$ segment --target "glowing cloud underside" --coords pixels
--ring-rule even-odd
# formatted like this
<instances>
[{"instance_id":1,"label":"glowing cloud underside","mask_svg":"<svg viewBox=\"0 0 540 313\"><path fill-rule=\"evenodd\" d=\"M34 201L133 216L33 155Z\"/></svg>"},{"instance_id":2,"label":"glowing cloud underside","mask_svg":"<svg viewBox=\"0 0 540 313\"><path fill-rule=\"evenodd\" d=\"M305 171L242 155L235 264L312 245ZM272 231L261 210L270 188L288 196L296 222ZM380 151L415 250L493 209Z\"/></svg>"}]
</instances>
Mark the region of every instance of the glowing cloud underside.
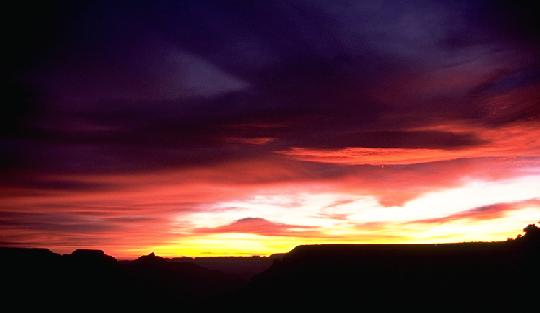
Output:
<instances>
[{"instance_id":1,"label":"glowing cloud underside","mask_svg":"<svg viewBox=\"0 0 540 313\"><path fill-rule=\"evenodd\" d=\"M299 244L320 243L438 243L485 240L489 241L504 240L520 232L524 225L535 219L540 219L540 176L529 176L516 179L493 182L473 181L459 187L425 194L398 207L382 207L373 197L339 193L307 193L271 195L257 195L245 200L215 204L215 210L203 213L199 212L179 217L179 221L189 221L192 228L181 239L173 241L164 246L155 246L151 248L167 256L185 253L196 255L249 255L256 251L261 254L271 254L286 251ZM250 216L257 216L260 218L245 218Z\"/></svg>"}]
</instances>

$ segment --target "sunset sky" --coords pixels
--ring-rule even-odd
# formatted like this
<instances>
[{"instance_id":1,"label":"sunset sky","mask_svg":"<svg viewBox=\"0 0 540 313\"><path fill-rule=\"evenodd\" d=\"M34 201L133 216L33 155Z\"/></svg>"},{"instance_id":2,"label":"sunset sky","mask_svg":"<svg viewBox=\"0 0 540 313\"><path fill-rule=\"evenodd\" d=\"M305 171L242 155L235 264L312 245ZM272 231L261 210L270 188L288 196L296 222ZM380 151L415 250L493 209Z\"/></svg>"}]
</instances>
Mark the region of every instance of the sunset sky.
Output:
<instances>
[{"instance_id":1,"label":"sunset sky","mask_svg":"<svg viewBox=\"0 0 540 313\"><path fill-rule=\"evenodd\" d=\"M75 1L19 4L7 10L13 32L5 38L7 83L0 119L0 246L42 247L65 253L77 248L97 248L117 257L131 257L152 252L166 256L264 255L285 252L302 243L430 243L503 240L517 235L525 225L540 221L540 24L528 1L275 1L94 1L86 3Z\"/></svg>"}]
</instances>

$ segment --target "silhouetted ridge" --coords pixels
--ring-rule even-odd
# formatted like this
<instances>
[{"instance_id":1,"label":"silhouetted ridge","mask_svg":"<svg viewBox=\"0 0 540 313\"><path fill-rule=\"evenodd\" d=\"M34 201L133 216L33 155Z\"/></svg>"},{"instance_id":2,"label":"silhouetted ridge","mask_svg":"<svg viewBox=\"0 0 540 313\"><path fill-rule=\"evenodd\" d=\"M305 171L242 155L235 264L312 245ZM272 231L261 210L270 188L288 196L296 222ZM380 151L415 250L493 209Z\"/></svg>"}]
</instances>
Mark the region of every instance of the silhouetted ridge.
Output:
<instances>
[{"instance_id":1,"label":"silhouetted ridge","mask_svg":"<svg viewBox=\"0 0 540 313\"><path fill-rule=\"evenodd\" d=\"M124 309L147 305L153 307L174 305L183 307L217 306L221 308L247 309L259 307L281 309L298 305L303 309L319 308L323 305L342 306L367 310L374 307L379 311L427 308L432 311L444 307L459 310L475 305L483 310L507 304L515 312L518 305L532 303L537 297L540 278L540 229L532 223L524 229L524 234L504 242L485 242L450 244L398 245L305 245L296 247L288 253L267 258L256 257L188 258L163 258L151 253L132 261L119 261L99 250L79 249L70 254L60 255L45 249L0 248L0 276L4 285L4 299L9 302L15 302L21 310L36 304L53 301L64 303L69 301L86 306L97 305L96 309L113 304ZM254 275L249 283L247 278Z\"/></svg>"},{"instance_id":2,"label":"silhouetted ridge","mask_svg":"<svg viewBox=\"0 0 540 313\"><path fill-rule=\"evenodd\" d=\"M77 249L70 254L62 255L66 258L69 258L79 262L97 263L95 264L104 263L114 264L118 262L114 257L107 255L102 250L82 249Z\"/></svg>"},{"instance_id":3,"label":"silhouetted ridge","mask_svg":"<svg viewBox=\"0 0 540 313\"><path fill-rule=\"evenodd\" d=\"M405 307L436 306L440 303L459 305L470 303L480 303L479 299L497 298L502 303L520 303L530 300L540 281L540 257L537 240L533 246L532 242L526 245L512 242L472 243L427 245L308 245L296 247L268 270L258 275L254 279L243 291L243 298L250 299L253 305L261 301L270 293L275 300L274 305L279 306L289 303L301 303L305 306L327 304L351 304L358 302L364 306L383 305L379 308L394 309ZM448 302L450 294L453 301Z\"/></svg>"},{"instance_id":4,"label":"silhouetted ridge","mask_svg":"<svg viewBox=\"0 0 540 313\"><path fill-rule=\"evenodd\" d=\"M4 247L0 247L0 258L5 261L5 260L18 259L18 260L35 258L35 261L38 261L44 258L50 257L59 256L48 249L38 248L20 248Z\"/></svg>"},{"instance_id":5,"label":"silhouetted ridge","mask_svg":"<svg viewBox=\"0 0 540 313\"><path fill-rule=\"evenodd\" d=\"M110 257L105 254L104 251L100 250L90 249L76 249L70 254L73 256L91 257L95 257L100 258L105 256Z\"/></svg>"},{"instance_id":6,"label":"silhouetted ridge","mask_svg":"<svg viewBox=\"0 0 540 313\"><path fill-rule=\"evenodd\" d=\"M132 261L119 261L100 250L79 249L69 254L60 255L45 249L0 248L0 258L2 262L0 269L0 276L6 289L5 298L16 302L19 308L31 308L40 303L47 303L54 299L63 305L70 303L82 304L86 307L115 305L124 309L130 307L137 308L142 305L156 307L177 303L183 307L190 306L203 299L229 294L238 287L238 282L218 271L207 269L193 263L176 263L152 253ZM34 301L24 301L30 296Z\"/></svg>"},{"instance_id":7,"label":"silhouetted ridge","mask_svg":"<svg viewBox=\"0 0 540 313\"><path fill-rule=\"evenodd\" d=\"M141 263L152 264L161 263L165 263L167 260L165 258L157 256L153 252L147 255L143 256L142 256L136 259L134 262Z\"/></svg>"}]
</instances>

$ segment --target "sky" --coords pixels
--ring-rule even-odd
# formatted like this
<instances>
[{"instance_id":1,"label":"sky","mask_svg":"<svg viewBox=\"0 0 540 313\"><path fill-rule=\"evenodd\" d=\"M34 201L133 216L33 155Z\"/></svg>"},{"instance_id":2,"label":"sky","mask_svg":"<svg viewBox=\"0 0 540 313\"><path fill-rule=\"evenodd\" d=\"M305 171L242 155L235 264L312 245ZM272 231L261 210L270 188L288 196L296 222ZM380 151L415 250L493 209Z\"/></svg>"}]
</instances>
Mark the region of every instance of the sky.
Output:
<instances>
[{"instance_id":1,"label":"sky","mask_svg":"<svg viewBox=\"0 0 540 313\"><path fill-rule=\"evenodd\" d=\"M266 255L285 252L300 244L345 243L432 243L505 240L518 235L526 225L540 221L540 27L532 1L230 1L54 1L10 5L4 58L6 82L0 122L0 246L45 247L63 254L77 248L101 249L115 257L131 257L152 252L165 256Z\"/></svg>"}]
</instances>

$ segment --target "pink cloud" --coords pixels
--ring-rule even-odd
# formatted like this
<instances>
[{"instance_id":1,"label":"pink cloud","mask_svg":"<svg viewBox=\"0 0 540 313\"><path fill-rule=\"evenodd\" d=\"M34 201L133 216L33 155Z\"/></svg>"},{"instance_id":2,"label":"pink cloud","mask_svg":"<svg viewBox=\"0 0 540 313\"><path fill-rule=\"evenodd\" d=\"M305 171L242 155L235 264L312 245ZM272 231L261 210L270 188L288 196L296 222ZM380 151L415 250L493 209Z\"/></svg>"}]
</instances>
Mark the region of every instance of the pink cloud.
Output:
<instances>
[{"instance_id":1,"label":"pink cloud","mask_svg":"<svg viewBox=\"0 0 540 313\"><path fill-rule=\"evenodd\" d=\"M316 227L310 226L305 226L285 224L272 222L262 218L243 218L223 226L212 228L198 228L194 230L195 233L206 234L233 233L247 233L265 236L304 236L317 233L311 230Z\"/></svg>"}]
</instances>

